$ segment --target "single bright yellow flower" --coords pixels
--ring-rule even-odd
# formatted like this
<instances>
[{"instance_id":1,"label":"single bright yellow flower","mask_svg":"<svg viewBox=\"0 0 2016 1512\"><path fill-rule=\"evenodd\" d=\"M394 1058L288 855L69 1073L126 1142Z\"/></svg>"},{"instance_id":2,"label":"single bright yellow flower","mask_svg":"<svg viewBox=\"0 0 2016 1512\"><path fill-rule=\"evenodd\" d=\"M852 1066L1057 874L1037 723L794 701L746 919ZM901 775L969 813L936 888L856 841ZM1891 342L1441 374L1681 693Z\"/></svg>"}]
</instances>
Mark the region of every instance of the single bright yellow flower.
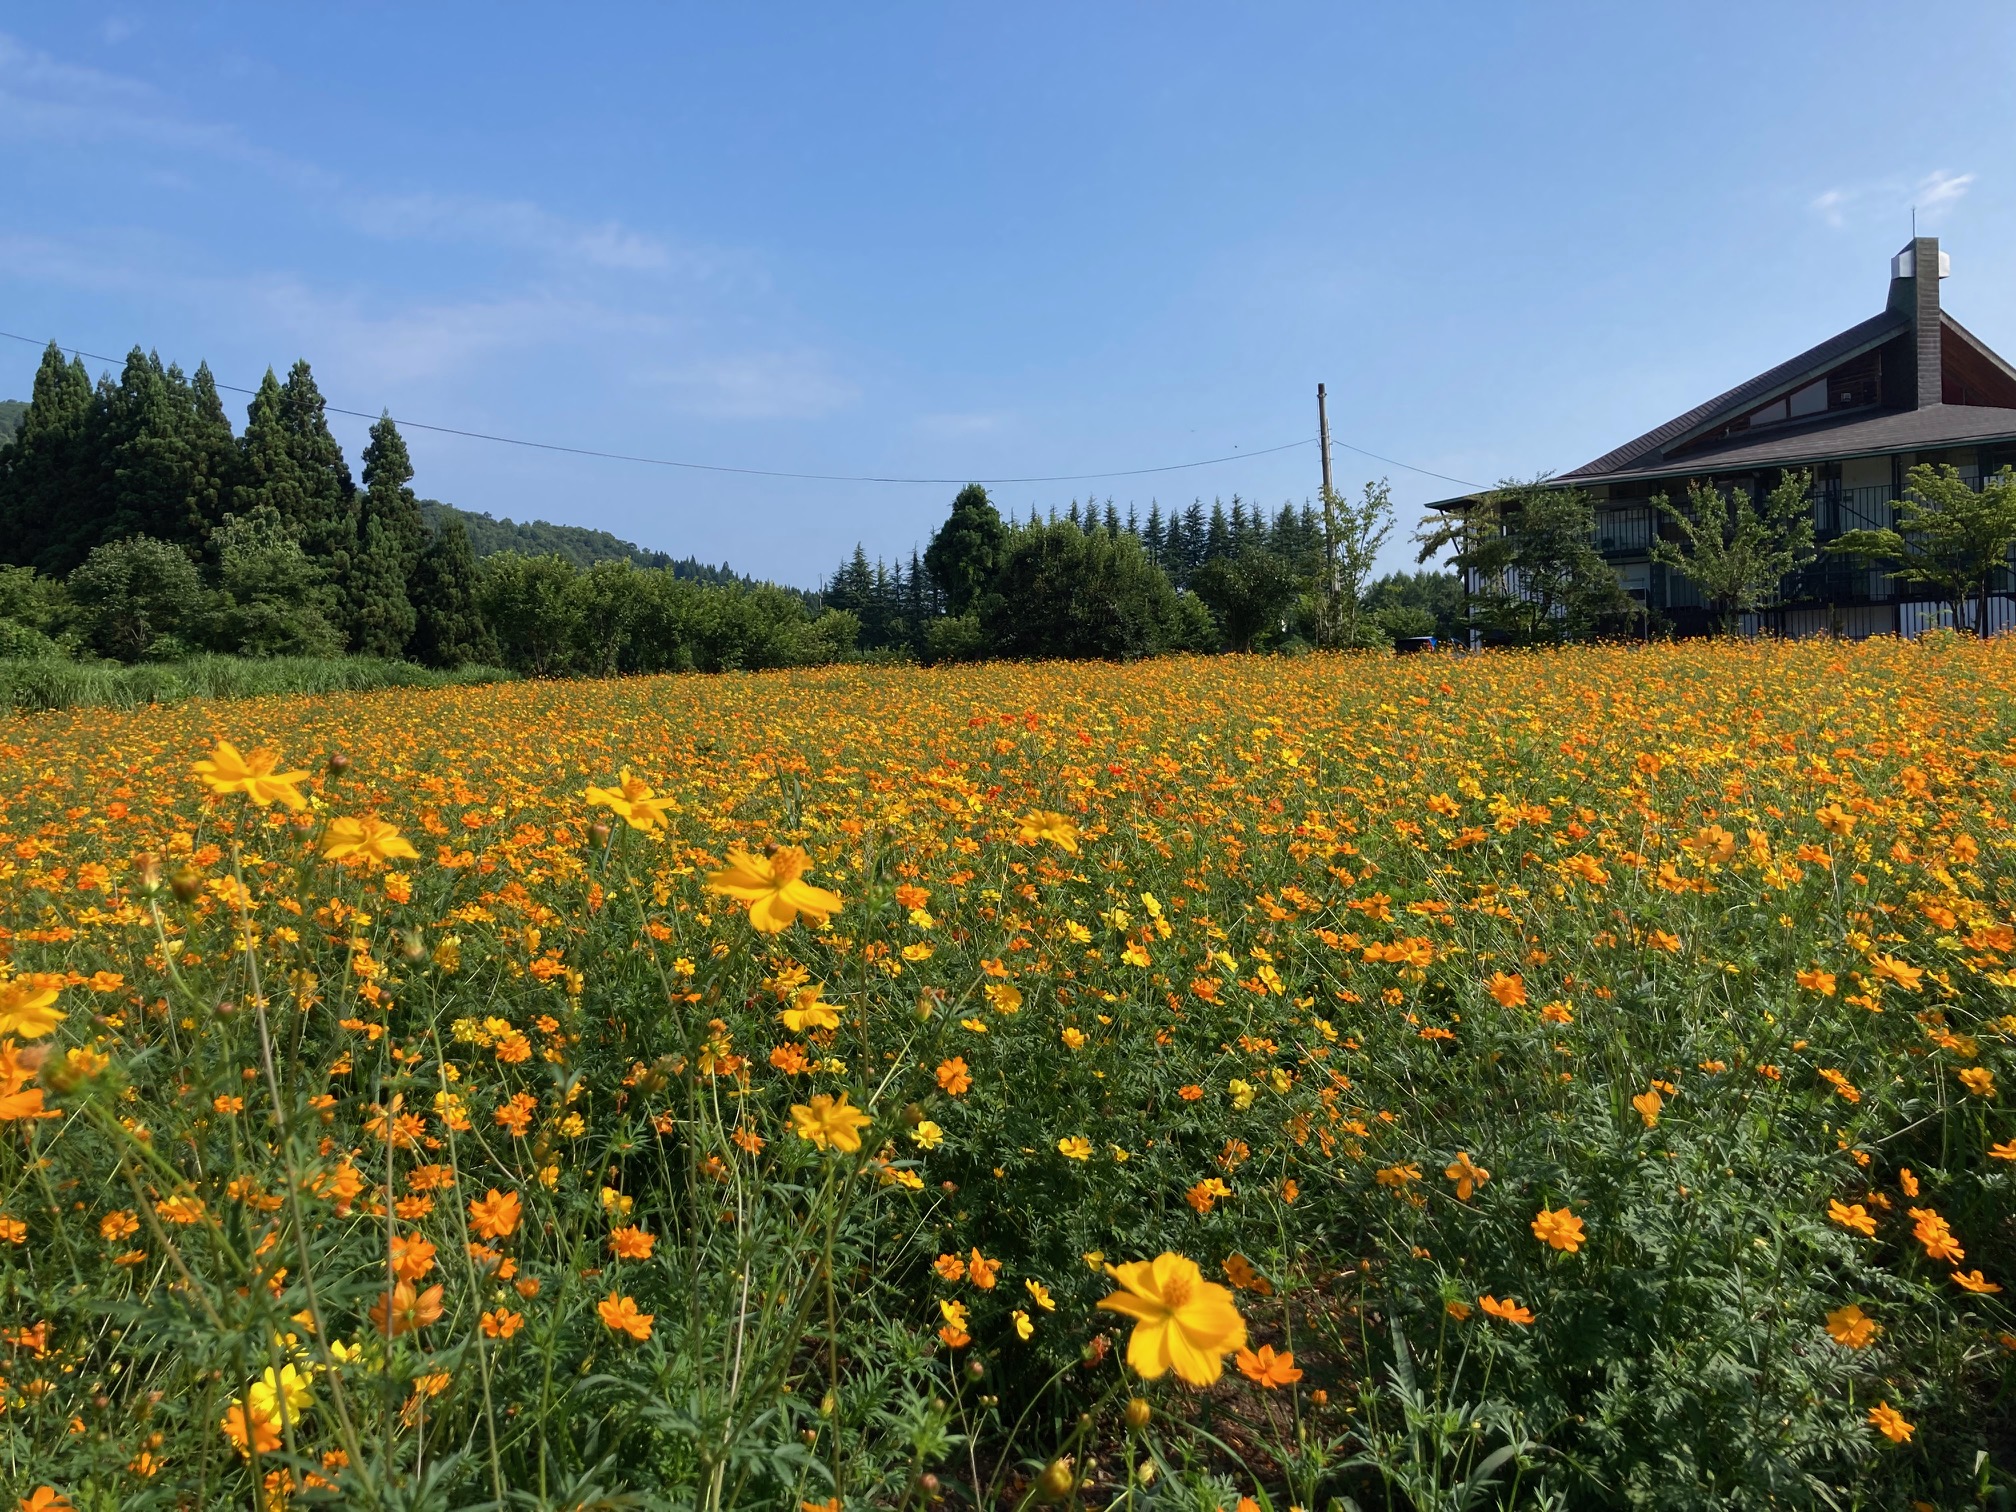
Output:
<instances>
[{"instance_id":1,"label":"single bright yellow flower","mask_svg":"<svg viewBox=\"0 0 2016 1512\"><path fill-rule=\"evenodd\" d=\"M761 933L777 933L789 927L802 912L813 925L822 925L844 905L839 895L799 880L811 862L803 850L783 846L765 858L737 849L729 851L725 870L709 874L708 889L749 904L750 923Z\"/></svg>"},{"instance_id":2,"label":"single bright yellow flower","mask_svg":"<svg viewBox=\"0 0 2016 1512\"><path fill-rule=\"evenodd\" d=\"M0 985L0 1035L34 1039L49 1035L68 1015L54 1008L58 992L53 988L37 986L33 982L16 979Z\"/></svg>"},{"instance_id":3,"label":"single bright yellow flower","mask_svg":"<svg viewBox=\"0 0 2016 1512\"><path fill-rule=\"evenodd\" d=\"M277 801L296 812L307 807L307 801L296 787L310 775L306 771L274 772L280 760L278 753L267 747L255 748L249 756L241 754L231 742L220 739L210 757L196 761L192 769L218 796L240 791L259 807Z\"/></svg>"},{"instance_id":4,"label":"single bright yellow flower","mask_svg":"<svg viewBox=\"0 0 2016 1512\"><path fill-rule=\"evenodd\" d=\"M362 862L368 865L381 864L394 858L418 860L420 855L396 828L374 817L358 818L340 817L331 822L324 837L322 854L324 859L340 862Z\"/></svg>"},{"instance_id":5,"label":"single bright yellow flower","mask_svg":"<svg viewBox=\"0 0 2016 1512\"><path fill-rule=\"evenodd\" d=\"M1165 1252L1152 1261L1137 1261L1104 1269L1123 1289L1101 1300L1097 1306L1136 1320L1127 1349L1128 1363L1146 1379L1158 1378L1173 1368L1182 1380L1197 1387L1212 1384L1222 1375L1224 1357L1246 1344L1246 1329L1228 1288L1204 1280L1196 1263L1174 1252Z\"/></svg>"},{"instance_id":6,"label":"single bright yellow flower","mask_svg":"<svg viewBox=\"0 0 2016 1512\"><path fill-rule=\"evenodd\" d=\"M671 797L654 797L652 788L630 774L626 767L620 773L618 783L613 789L591 786L585 790L585 798L590 805L607 807L626 821L631 828L648 832L660 826L665 809L676 807L676 800Z\"/></svg>"},{"instance_id":7,"label":"single bright yellow flower","mask_svg":"<svg viewBox=\"0 0 2016 1512\"><path fill-rule=\"evenodd\" d=\"M814 1095L809 1105L793 1105L791 1112L795 1131L799 1137L824 1150L830 1147L844 1153L858 1153L862 1145L859 1130L872 1122L871 1118L849 1103L844 1091L837 1100L826 1094Z\"/></svg>"},{"instance_id":8,"label":"single bright yellow flower","mask_svg":"<svg viewBox=\"0 0 2016 1512\"><path fill-rule=\"evenodd\" d=\"M1078 850L1078 828L1066 815L1055 811L1037 810L1025 815L1018 821L1017 839L1023 844L1032 844L1046 840L1073 854Z\"/></svg>"},{"instance_id":9,"label":"single bright yellow flower","mask_svg":"<svg viewBox=\"0 0 2016 1512\"><path fill-rule=\"evenodd\" d=\"M809 1030L837 1028L840 1022L838 1011L832 1005L819 1000L821 989L817 987L808 987L797 991L793 1006L780 1011L779 1020L793 1033L804 1033Z\"/></svg>"}]
</instances>

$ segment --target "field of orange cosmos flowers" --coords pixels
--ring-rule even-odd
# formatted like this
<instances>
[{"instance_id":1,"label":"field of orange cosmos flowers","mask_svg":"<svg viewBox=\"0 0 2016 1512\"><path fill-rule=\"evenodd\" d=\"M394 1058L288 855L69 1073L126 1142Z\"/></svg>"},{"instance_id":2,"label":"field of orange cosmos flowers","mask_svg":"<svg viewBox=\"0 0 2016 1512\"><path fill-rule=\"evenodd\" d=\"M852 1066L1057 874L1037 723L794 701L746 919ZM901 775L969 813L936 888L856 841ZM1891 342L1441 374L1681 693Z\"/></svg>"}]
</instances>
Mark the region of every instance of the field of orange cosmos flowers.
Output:
<instances>
[{"instance_id":1,"label":"field of orange cosmos flowers","mask_svg":"<svg viewBox=\"0 0 2016 1512\"><path fill-rule=\"evenodd\" d=\"M538 683L37 716L0 726L0 1478L25 1507L581 1507L1278 1506L1955 1505L2010 1483L2016 1002L2016 643L1710 644L1459 657L1228 659Z\"/></svg>"}]
</instances>

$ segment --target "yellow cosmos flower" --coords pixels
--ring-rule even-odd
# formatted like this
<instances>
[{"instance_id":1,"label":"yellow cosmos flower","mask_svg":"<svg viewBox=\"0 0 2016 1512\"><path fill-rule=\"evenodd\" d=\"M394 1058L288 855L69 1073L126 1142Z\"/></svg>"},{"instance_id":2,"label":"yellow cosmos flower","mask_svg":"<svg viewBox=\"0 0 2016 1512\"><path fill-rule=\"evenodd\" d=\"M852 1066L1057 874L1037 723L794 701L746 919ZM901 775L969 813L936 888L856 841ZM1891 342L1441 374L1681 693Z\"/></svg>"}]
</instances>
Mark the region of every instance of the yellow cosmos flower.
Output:
<instances>
[{"instance_id":1,"label":"yellow cosmos flower","mask_svg":"<svg viewBox=\"0 0 2016 1512\"><path fill-rule=\"evenodd\" d=\"M217 796L240 791L261 808L275 800L296 811L306 808L307 802L296 786L310 775L305 771L275 772L280 759L278 753L267 747L255 748L249 756L241 754L231 742L220 739L210 757L194 762L193 770Z\"/></svg>"},{"instance_id":2,"label":"yellow cosmos flower","mask_svg":"<svg viewBox=\"0 0 2016 1512\"><path fill-rule=\"evenodd\" d=\"M625 769L620 772L617 785L611 789L591 785L585 791L585 798L590 805L607 807L626 821L632 829L648 832L661 826L664 811L677 806L674 797L655 797L651 787Z\"/></svg>"},{"instance_id":3,"label":"yellow cosmos flower","mask_svg":"<svg viewBox=\"0 0 2016 1512\"><path fill-rule=\"evenodd\" d=\"M725 870L709 874L708 889L749 904L750 923L761 933L777 933L789 927L802 912L813 925L822 925L844 905L839 895L800 880L810 863L803 850L783 846L767 857L758 857L739 849L730 850Z\"/></svg>"},{"instance_id":4,"label":"yellow cosmos flower","mask_svg":"<svg viewBox=\"0 0 2016 1512\"><path fill-rule=\"evenodd\" d=\"M779 1019L792 1033L804 1033L809 1030L837 1028L840 1022L839 1014L833 1005L820 1001L820 988L808 987L797 992L793 1006L780 1011Z\"/></svg>"},{"instance_id":5,"label":"yellow cosmos flower","mask_svg":"<svg viewBox=\"0 0 2016 1512\"><path fill-rule=\"evenodd\" d=\"M1066 815L1055 811L1037 810L1022 816L1018 823L1017 837L1021 844L1032 844L1046 840L1073 854L1078 852L1078 828Z\"/></svg>"},{"instance_id":6,"label":"yellow cosmos flower","mask_svg":"<svg viewBox=\"0 0 2016 1512\"><path fill-rule=\"evenodd\" d=\"M1195 1262L1171 1251L1151 1260L1104 1267L1122 1289L1101 1300L1097 1306L1136 1320L1127 1348L1128 1364L1144 1378L1155 1380L1173 1368L1181 1379L1194 1386L1212 1385L1222 1375L1224 1358L1246 1344L1246 1327L1227 1288L1205 1280Z\"/></svg>"},{"instance_id":7,"label":"yellow cosmos flower","mask_svg":"<svg viewBox=\"0 0 2016 1512\"><path fill-rule=\"evenodd\" d=\"M37 986L33 982L16 979L0 985L0 1035L34 1040L50 1034L68 1015L53 1008L58 996L56 989Z\"/></svg>"},{"instance_id":8,"label":"yellow cosmos flower","mask_svg":"<svg viewBox=\"0 0 2016 1512\"><path fill-rule=\"evenodd\" d=\"M332 820L324 837L322 854L324 859L345 863L381 864L392 859L419 860L419 854L395 827L374 817L358 818L343 817Z\"/></svg>"},{"instance_id":9,"label":"yellow cosmos flower","mask_svg":"<svg viewBox=\"0 0 2016 1512\"><path fill-rule=\"evenodd\" d=\"M844 1153L858 1153L862 1145L859 1130L872 1122L871 1118L849 1103L844 1091L837 1100L826 1094L814 1095L809 1105L792 1105L791 1114L796 1134L823 1151L829 1147Z\"/></svg>"}]
</instances>

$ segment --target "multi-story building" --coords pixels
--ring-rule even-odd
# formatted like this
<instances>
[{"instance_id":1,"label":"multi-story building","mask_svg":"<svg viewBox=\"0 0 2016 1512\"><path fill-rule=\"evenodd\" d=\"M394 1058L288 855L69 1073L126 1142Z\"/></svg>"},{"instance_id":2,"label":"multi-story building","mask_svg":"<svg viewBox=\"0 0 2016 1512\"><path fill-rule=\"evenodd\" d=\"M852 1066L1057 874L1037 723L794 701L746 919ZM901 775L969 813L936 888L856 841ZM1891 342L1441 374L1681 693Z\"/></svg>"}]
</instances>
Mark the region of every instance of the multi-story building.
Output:
<instances>
[{"instance_id":1,"label":"multi-story building","mask_svg":"<svg viewBox=\"0 0 2016 1512\"><path fill-rule=\"evenodd\" d=\"M1649 548L1662 523L1650 500L1661 494L1682 505L1690 480L1764 493L1789 469L1812 474L1819 559L1787 585L1782 607L1750 618L1745 628L1785 634L1912 635L1951 619L1949 609L1865 562L1824 551L1825 543L1850 530L1892 525L1906 473L1916 463L1949 463L1974 485L2005 467L2016 467L2016 369L1942 309L1940 284L1950 268L1934 237L1916 237L1893 258L1887 303L1883 311L1553 481L1593 494L1597 544L1632 596L1684 632L1707 628L1700 596L1683 576L1649 560ZM1990 604L1989 630L2016 629L2016 580L2006 571Z\"/></svg>"}]
</instances>

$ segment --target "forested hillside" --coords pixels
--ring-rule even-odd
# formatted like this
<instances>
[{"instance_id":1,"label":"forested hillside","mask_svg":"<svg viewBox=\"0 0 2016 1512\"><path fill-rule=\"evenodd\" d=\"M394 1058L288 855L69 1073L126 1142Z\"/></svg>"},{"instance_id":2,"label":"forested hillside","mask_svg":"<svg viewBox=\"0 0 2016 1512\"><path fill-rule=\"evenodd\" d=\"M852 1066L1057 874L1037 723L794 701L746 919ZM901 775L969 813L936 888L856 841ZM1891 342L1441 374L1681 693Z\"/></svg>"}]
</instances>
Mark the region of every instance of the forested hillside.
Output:
<instances>
[{"instance_id":1,"label":"forested hillside","mask_svg":"<svg viewBox=\"0 0 2016 1512\"><path fill-rule=\"evenodd\" d=\"M691 581L719 583L755 581L733 571L726 563L713 567L692 557L679 558L626 541L605 530L535 520L519 522L429 499L419 500L420 512L430 531L438 531L441 523L452 518L460 521L478 560L509 550L526 556L557 555L583 570L601 561L628 560L640 566L670 570L675 577Z\"/></svg>"}]
</instances>

